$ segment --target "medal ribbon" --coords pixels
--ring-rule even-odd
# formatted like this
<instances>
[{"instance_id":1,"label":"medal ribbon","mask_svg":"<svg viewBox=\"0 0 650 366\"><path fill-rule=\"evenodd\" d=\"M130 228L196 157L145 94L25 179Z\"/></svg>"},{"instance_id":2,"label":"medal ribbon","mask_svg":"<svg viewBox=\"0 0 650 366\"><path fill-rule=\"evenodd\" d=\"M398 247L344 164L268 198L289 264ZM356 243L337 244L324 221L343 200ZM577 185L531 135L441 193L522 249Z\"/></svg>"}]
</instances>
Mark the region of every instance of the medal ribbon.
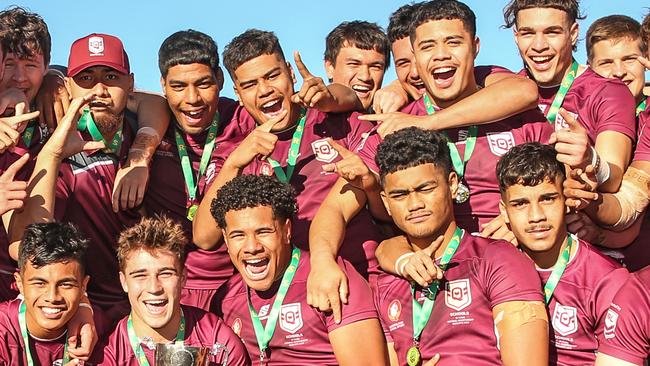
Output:
<instances>
[{"instance_id":1,"label":"medal ribbon","mask_svg":"<svg viewBox=\"0 0 650 366\"><path fill-rule=\"evenodd\" d=\"M134 329L131 315L130 314L127 323L127 331L129 339L130 344L133 351L140 366L150 366L145 353L143 349L139 339L136 334ZM186 326L184 316L182 309L181 310L181 317L178 331L175 340L176 345L183 345L185 336L185 332Z\"/></svg>"},{"instance_id":2,"label":"medal ribbon","mask_svg":"<svg viewBox=\"0 0 650 366\"><path fill-rule=\"evenodd\" d=\"M110 143L107 142L99 130L90 112L91 111L87 109L83 111L83 112L78 122L78 130L83 131L87 131L95 141L103 141L106 147L104 150L109 153L117 155L119 154L122 142L123 128L121 124L118 130L113 137Z\"/></svg>"},{"instance_id":3,"label":"medal ribbon","mask_svg":"<svg viewBox=\"0 0 650 366\"><path fill-rule=\"evenodd\" d=\"M191 162L188 155L186 144L177 126L175 129L175 138L185 183L190 201L190 206L194 204L196 200L197 190L199 181L206 171L211 156L215 146L216 137L219 126L219 113L217 112L210 126L201 157L198 173L195 181ZM188 219L193 220L193 215L188 214Z\"/></svg>"},{"instance_id":4,"label":"medal ribbon","mask_svg":"<svg viewBox=\"0 0 650 366\"><path fill-rule=\"evenodd\" d=\"M19 325L24 344L26 357L28 366L34 366L34 362L31 353L29 345L29 337L27 328L26 317L26 306L24 302L21 302L19 309L18 317ZM62 363L65 365L71 360L68 353L68 343L66 338L65 341L63 357Z\"/></svg>"},{"instance_id":5,"label":"medal ribbon","mask_svg":"<svg viewBox=\"0 0 650 366\"><path fill-rule=\"evenodd\" d=\"M290 264L286 269L282 278L281 283L267 319L266 326L263 326L256 311L252 306L249 288L247 294L248 306L256 337L260 351L260 359L263 359L266 350L273 336L279 316L280 308L295 274L300 257L300 250L295 246L292 251Z\"/></svg>"},{"instance_id":6,"label":"medal ribbon","mask_svg":"<svg viewBox=\"0 0 650 366\"><path fill-rule=\"evenodd\" d=\"M569 234L567 237L567 244L561 253L556 262L553 270L549 278L544 287L545 302L547 306L550 302L552 295L560 280L562 275L565 270L570 258L570 253L573 242L573 238Z\"/></svg>"},{"instance_id":7,"label":"medal ribbon","mask_svg":"<svg viewBox=\"0 0 650 366\"><path fill-rule=\"evenodd\" d=\"M554 124L556 120L557 115L567 93L573 83L577 73L579 67L579 63L574 59L568 72L565 76L562 81L559 89L548 111L547 115L547 119L549 123Z\"/></svg>"},{"instance_id":8,"label":"medal ribbon","mask_svg":"<svg viewBox=\"0 0 650 366\"><path fill-rule=\"evenodd\" d=\"M421 306L415 297L415 285L411 284L411 290L413 297L412 313L413 321L413 339L417 343L422 332L429 320L435 301L435 297L439 289L439 284L435 282L429 286L429 290L432 294L431 298L425 297L423 304ZM444 272L456 251L459 245L463 235L463 230L457 227L440 261L439 268Z\"/></svg>"},{"instance_id":9,"label":"medal ribbon","mask_svg":"<svg viewBox=\"0 0 650 366\"><path fill-rule=\"evenodd\" d=\"M306 121L306 110L302 108L299 122L293 135L287 159L287 169L285 173L279 162L268 157L267 160L273 169L276 176L282 183L289 183L293 173L296 164L304 130L304 126Z\"/></svg>"},{"instance_id":10,"label":"medal ribbon","mask_svg":"<svg viewBox=\"0 0 650 366\"><path fill-rule=\"evenodd\" d=\"M637 116L646 109L647 98L644 98L642 102L638 104L638 105L636 108L636 116Z\"/></svg>"},{"instance_id":11,"label":"medal ribbon","mask_svg":"<svg viewBox=\"0 0 650 366\"><path fill-rule=\"evenodd\" d=\"M28 148L31 146L31 142L33 138L34 134L35 128L36 123L38 123L37 120L33 120L28 123L28 127L24 130L22 134L22 138L26 148Z\"/></svg>"},{"instance_id":12,"label":"medal ribbon","mask_svg":"<svg viewBox=\"0 0 650 366\"><path fill-rule=\"evenodd\" d=\"M475 147L478 133L478 126L468 126L468 135L466 139L465 145L464 157L461 159L459 151L455 143L450 140L448 135L444 131L442 132L447 138L448 142L447 144L450 151L450 154L454 169L459 176L459 180L463 178L466 165L470 159ZM424 95L424 103L428 115L433 115L435 112L435 107L426 93Z\"/></svg>"}]
</instances>

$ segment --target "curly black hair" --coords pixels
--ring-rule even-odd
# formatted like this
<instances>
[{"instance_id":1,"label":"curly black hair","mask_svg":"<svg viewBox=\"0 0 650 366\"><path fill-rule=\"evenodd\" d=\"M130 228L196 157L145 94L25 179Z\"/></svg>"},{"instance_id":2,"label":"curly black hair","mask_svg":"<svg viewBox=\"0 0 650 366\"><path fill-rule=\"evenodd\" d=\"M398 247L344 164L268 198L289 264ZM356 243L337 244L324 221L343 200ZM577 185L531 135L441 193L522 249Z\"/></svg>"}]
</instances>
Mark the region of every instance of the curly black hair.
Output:
<instances>
[{"instance_id":1,"label":"curly black hair","mask_svg":"<svg viewBox=\"0 0 650 366\"><path fill-rule=\"evenodd\" d=\"M243 175L235 178L227 183L218 190L216 198L211 202L211 213L221 228L226 228L225 216L227 212L262 206L270 206L273 211L274 217L281 220L293 219L297 211L296 191L288 184L282 183L274 177L266 176Z\"/></svg>"},{"instance_id":2,"label":"curly black hair","mask_svg":"<svg viewBox=\"0 0 650 366\"><path fill-rule=\"evenodd\" d=\"M249 29L232 39L230 43L225 46L223 54L223 62L230 75L234 77L234 73L237 68L248 61L263 55L270 55L274 54L284 61L285 57L277 37L273 32L254 29Z\"/></svg>"},{"instance_id":3,"label":"curly black hair","mask_svg":"<svg viewBox=\"0 0 650 366\"><path fill-rule=\"evenodd\" d=\"M394 172L429 163L441 168L448 174L452 169L451 159L446 137L442 133L435 131L425 130L415 127L411 127L397 131L388 135L383 142L379 145L375 159L380 171L381 182L383 185L386 175Z\"/></svg>"},{"instance_id":4,"label":"curly black hair","mask_svg":"<svg viewBox=\"0 0 650 366\"><path fill-rule=\"evenodd\" d=\"M73 224L60 222L50 222L48 223L34 223L26 227L19 249L18 260L18 265L21 271L24 270L26 263L30 262L33 267L37 268L56 263L63 263L71 261L76 261L81 265L82 271L85 271L85 255L89 242Z\"/></svg>"},{"instance_id":5,"label":"curly black hair","mask_svg":"<svg viewBox=\"0 0 650 366\"><path fill-rule=\"evenodd\" d=\"M556 158L557 153L553 147L549 145L542 144L538 142L531 142L515 146L502 156L497 164L496 171L500 192L504 193L507 188L516 184L521 184L525 186L532 186L537 185L547 180L554 181L558 178L565 179L565 170L563 164L559 162Z\"/></svg>"}]
</instances>

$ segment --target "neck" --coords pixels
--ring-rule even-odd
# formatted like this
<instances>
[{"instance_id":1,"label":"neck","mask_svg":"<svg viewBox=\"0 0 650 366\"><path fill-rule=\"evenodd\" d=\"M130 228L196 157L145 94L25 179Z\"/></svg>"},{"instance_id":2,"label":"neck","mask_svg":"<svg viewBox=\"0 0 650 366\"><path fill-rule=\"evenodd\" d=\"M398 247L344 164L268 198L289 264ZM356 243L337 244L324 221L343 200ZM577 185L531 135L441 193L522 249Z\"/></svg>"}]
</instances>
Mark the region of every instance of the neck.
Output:
<instances>
[{"instance_id":1,"label":"neck","mask_svg":"<svg viewBox=\"0 0 650 366\"><path fill-rule=\"evenodd\" d=\"M646 97L643 93L642 91L635 97L636 105L638 106Z\"/></svg>"},{"instance_id":2,"label":"neck","mask_svg":"<svg viewBox=\"0 0 650 366\"><path fill-rule=\"evenodd\" d=\"M573 57L562 70L557 70L557 75L550 81L546 83L541 83L536 81L540 87L552 88L560 86L562 82L566 76L569 72L573 63ZM576 77L584 71L579 68L577 74L576 72Z\"/></svg>"},{"instance_id":3,"label":"neck","mask_svg":"<svg viewBox=\"0 0 650 366\"><path fill-rule=\"evenodd\" d=\"M138 338L151 337L154 343L169 343L175 339L180 326L181 314L181 309L178 307L167 324L160 328L153 328L148 325L133 311L131 313L135 332Z\"/></svg>"},{"instance_id":4,"label":"neck","mask_svg":"<svg viewBox=\"0 0 650 366\"><path fill-rule=\"evenodd\" d=\"M549 269L553 267L556 263L561 253L565 248L568 243L566 229L563 232L559 234L554 245L550 249L546 251L531 251L525 248L527 247L522 245L523 250L534 262L537 268L544 269Z\"/></svg>"},{"instance_id":5,"label":"neck","mask_svg":"<svg viewBox=\"0 0 650 366\"><path fill-rule=\"evenodd\" d=\"M443 236L443 241L442 243L435 252L435 257L437 258L443 255L457 227L455 221L452 217L447 223L442 225L440 229L432 235L425 238L415 238L409 237L412 246L416 247L420 249L424 249L430 246L432 242L436 240L438 237Z\"/></svg>"},{"instance_id":6,"label":"neck","mask_svg":"<svg viewBox=\"0 0 650 366\"><path fill-rule=\"evenodd\" d=\"M59 329L46 329L40 326L33 318L29 312L26 312L25 319L26 317L26 324L28 332L33 338L37 338L43 340L53 340L58 338L62 336L66 331L66 327L64 326Z\"/></svg>"}]
</instances>

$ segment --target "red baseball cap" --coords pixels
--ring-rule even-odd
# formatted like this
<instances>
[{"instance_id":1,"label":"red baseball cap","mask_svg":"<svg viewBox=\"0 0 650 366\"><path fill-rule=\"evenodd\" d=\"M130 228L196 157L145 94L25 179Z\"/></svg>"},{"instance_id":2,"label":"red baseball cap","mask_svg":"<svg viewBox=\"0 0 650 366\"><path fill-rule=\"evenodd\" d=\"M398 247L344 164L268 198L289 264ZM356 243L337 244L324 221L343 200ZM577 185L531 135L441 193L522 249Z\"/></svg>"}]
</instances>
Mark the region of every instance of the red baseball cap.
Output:
<instances>
[{"instance_id":1,"label":"red baseball cap","mask_svg":"<svg viewBox=\"0 0 650 366\"><path fill-rule=\"evenodd\" d=\"M89 67L100 65L112 68L123 74L130 74L129 60L122 43L118 38L110 35L93 33L74 42L71 47L68 63L68 76L73 77L80 72Z\"/></svg>"}]
</instances>

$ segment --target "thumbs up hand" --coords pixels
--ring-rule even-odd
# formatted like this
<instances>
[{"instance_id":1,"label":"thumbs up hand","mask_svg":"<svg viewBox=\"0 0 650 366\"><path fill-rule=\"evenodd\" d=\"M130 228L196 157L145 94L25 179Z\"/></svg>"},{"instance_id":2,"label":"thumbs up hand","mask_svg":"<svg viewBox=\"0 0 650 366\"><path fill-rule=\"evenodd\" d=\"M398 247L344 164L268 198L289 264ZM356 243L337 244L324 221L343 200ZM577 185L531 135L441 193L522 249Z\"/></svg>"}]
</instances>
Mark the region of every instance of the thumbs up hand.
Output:
<instances>
[{"instance_id":1,"label":"thumbs up hand","mask_svg":"<svg viewBox=\"0 0 650 366\"><path fill-rule=\"evenodd\" d=\"M564 119L566 124L570 127L553 132L549 140L549 144L553 144L557 153L557 160L568 165L572 168L579 168L583 169L592 162L593 152L590 145L587 131L580 123L580 122L563 108L558 112Z\"/></svg>"}]
</instances>

